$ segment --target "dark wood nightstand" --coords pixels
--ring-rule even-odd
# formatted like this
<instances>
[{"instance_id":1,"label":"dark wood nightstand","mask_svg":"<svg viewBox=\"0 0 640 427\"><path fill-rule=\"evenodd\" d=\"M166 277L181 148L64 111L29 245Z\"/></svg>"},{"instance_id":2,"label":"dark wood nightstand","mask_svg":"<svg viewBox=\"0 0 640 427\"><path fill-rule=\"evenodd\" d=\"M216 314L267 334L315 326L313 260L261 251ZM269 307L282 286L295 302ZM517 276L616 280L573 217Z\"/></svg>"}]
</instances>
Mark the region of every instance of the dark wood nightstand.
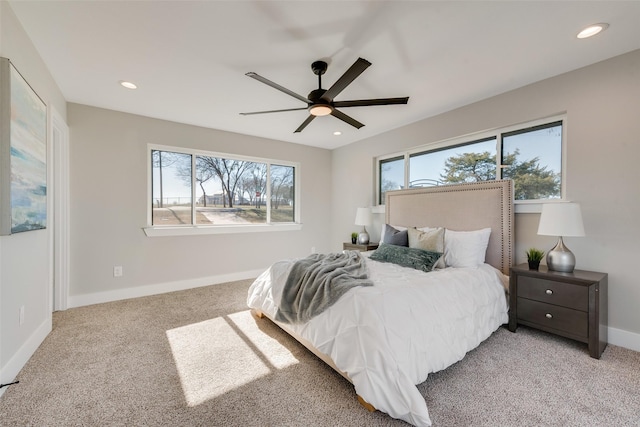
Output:
<instances>
[{"instance_id":1,"label":"dark wood nightstand","mask_svg":"<svg viewBox=\"0 0 640 427\"><path fill-rule=\"evenodd\" d=\"M548 270L546 266L541 266L539 271L529 269L526 263L511 268L510 287L509 330L515 333L518 323L586 343L591 357L599 359L607 344L608 309L607 304L608 273L576 270L572 273L563 273Z\"/></svg>"},{"instance_id":2,"label":"dark wood nightstand","mask_svg":"<svg viewBox=\"0 0 640 427\"><path fill-rule=\"evenodd\" d=\"M357 244L353 244L348 242L344 242L343 245L343 250L362 251L368 251L377 249L379 245L378 243L370 243L366 245Z\"/></svg>"}]
</instances>

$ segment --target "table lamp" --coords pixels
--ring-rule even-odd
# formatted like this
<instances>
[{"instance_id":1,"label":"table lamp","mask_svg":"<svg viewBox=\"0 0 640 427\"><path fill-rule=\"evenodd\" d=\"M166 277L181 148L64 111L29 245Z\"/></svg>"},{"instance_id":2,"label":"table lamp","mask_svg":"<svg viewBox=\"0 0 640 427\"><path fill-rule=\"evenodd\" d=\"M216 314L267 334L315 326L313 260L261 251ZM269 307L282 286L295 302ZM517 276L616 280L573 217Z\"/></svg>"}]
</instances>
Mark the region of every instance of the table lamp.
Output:
<instances>
[{"instance_id":1,"label":"table lamp","mask_svg":"<svg viewBox=\"0 0 640 427\"><path fill-rule=\"evenodd\" d=\"M585 235L580 206L578 203L546 203L543 207L539 222L538 235L550 235L559 237L557 245L547 253L546 262L549 270L569 273L573 272L575 265L575 255L563 244L563 237L581 237Z\"/></svg>"},{"instance_id":2,"label":"table lamp","mask_svg":"<svg viewBox=\"0 0 640 427\"><path fill-rule=\"evenodd\" d=\"M358 236L358 244L363 245L367 245L369 242L369 235L366 230L366 226L372 224L372 214L370 208L357 208L355 223L357 225L362 225L364 230L360 232Z\"/></svg>"}]
</instances>

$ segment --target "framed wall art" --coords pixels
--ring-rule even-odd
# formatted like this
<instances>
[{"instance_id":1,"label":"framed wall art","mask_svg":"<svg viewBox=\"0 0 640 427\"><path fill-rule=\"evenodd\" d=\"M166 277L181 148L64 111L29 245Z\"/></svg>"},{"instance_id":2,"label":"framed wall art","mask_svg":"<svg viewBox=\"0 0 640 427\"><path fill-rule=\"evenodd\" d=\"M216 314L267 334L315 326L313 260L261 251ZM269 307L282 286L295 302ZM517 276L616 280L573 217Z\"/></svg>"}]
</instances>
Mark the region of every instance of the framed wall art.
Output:
<instances>
[{"instance_id":1,"label":"framed wall art","mask_svg":"<svg viewBox=\"0 0 640 427\"><path fill-rule=\"evenodd\" d=\"M47 120L46 105L7 58L0 58L0 236L46 228L47 218Z\"/></svg>"}]
</instances>

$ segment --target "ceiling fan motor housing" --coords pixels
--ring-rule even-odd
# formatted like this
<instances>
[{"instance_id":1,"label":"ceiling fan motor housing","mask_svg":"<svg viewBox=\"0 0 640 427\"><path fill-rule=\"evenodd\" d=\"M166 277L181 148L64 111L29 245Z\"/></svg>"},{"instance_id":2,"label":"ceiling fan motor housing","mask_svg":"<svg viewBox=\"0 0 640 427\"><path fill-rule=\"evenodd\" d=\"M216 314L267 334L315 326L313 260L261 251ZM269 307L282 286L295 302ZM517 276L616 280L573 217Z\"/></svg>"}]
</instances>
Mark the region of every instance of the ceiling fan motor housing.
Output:
<instances>
[{"instance_id":1,"label":"ceiling fan motor housing","mask_svg":"<svg viewBox=\"0 0 640 427\"><path fill-rule=\"evenodd\" d=\"M326 101L322 99L321 98L327 90L320 88L314 90L309 93L308 97L309 101L313 104L323 103L324 104L329 105L329 102Z\"/></svg>"}]
</instances>

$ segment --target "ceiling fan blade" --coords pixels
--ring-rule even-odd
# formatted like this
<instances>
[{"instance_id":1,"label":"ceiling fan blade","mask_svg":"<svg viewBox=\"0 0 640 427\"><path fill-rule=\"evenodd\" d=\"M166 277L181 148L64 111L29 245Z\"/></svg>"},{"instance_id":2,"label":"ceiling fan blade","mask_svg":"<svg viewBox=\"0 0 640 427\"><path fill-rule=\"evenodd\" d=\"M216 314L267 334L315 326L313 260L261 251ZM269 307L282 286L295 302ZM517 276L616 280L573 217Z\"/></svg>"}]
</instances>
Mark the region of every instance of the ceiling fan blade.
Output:
<instances>
[{"instance_id":1,"label":"ceiling fan blade","mask_svg":"<svg viewBox=\"0 0 640 427\"><path fill-rule=\"evenodd\" d=\"M338 110L334 109L331 114L333 116L359 129L365 125L361 123L349 116L343 113Z\"/></svg>"},{"instance_id":2,"label":"ceiling fan blade","mask_svg":"<svg viewBox=\"0 0 640 427\"><path fill-rule=\"evenodd\" d=\"M307 110L307 107L302 107L298 108L285 109L275 110L262 111L254 112L244 112L238 114L245 115L252 115L259 114L272 113L283 112L294 111Z\"/></svg>"},{"instance_id":3,"label":"ceiling fan blade","mask_svg":"<svg viewBox=\"0 0 640 427\"><path fill-rule=\"evenodd\" d=\"M335 96L336 96L350 84L354 80L372 64L370 62L362 58L358 58L354 64L325 92L321 98L324 100L331 102Z\"/></svg>"},{"instance_id":4,"label":"ceiling fan blade","mask_svg":"<svg viewBox=\"0 0 640 427\"><path fill-rule=\"evenodd\" d=\"M364 106L387 105L402 104L407 104L409 97L400 97L396 98L392 98L370 99L361 100L341 101L334 101L333 105L337 108L351 107Z\"/></svg>"},{"instance_id":5,"label":"ceiling fan blade","mask_svg":"<svg viewBox=\"0 0 640 427\"><path fill-rule=\"evenodd\" d=\"M257 80L280 91L300 100L308 104L310 102L307 98L300 95L284 87L261 76L254 72L249 72L245 74L245 75Z\"/></svg>"},{"instance_id":6,"label":"ceiling fan blade","mask_svg":"<svg viewBox=\"0 0 640 427\"><path fill-rule=\"evenodd\" d=\"M302 131L316 116L310 114L308 118L294 131L294 133L298 133Z\"/></svg>"}]
</instances>

